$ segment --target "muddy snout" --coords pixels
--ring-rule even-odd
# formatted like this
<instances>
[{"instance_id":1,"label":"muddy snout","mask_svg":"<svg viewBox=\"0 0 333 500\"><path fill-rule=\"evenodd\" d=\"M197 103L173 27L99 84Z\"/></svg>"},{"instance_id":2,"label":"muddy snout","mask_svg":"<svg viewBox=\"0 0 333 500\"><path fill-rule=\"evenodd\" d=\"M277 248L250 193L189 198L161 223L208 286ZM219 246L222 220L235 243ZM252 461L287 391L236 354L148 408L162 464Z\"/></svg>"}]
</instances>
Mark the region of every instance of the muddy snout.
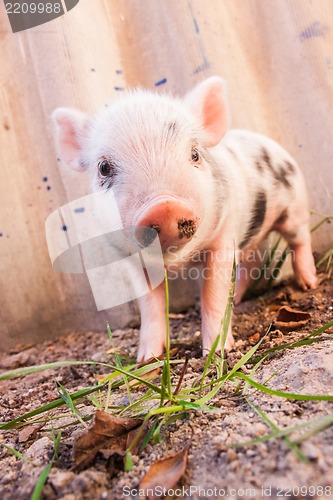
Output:
<instances>
[{"instance_id":1,"label":"muddy snout","mask_svg":"<svg viewBox=\"0 0 333 500\"><path fill-rule=\"evenodd\" d=\"M183 245L193 238L197 230L198 224L198 220L192 207L185 201L172 198L164 198L152 201L141 210L135 219L134 224L135 228L134 232L135 238L140 246L146 246L150 244L156 236L156 232L158 233L162 249L164 251L173 246L178 247Z\"/></svg>"}]
</instances>

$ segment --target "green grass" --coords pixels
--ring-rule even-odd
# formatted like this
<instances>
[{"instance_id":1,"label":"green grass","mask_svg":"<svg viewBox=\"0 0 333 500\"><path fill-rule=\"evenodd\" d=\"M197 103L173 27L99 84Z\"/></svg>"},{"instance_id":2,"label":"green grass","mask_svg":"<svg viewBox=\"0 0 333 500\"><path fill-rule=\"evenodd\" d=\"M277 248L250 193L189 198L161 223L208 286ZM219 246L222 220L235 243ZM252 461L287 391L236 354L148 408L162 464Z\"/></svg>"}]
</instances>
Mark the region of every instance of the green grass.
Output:
<instances>
[{"instance_id":1,"label":"green grass","mask_svg":"<svg viewBox=\"0 0 333 500\"><path fill-rule=\"evenodd\" d=\"M59 391L60 397L10 421L0 423L0 430L18 429L36 422L47 422L55 428L58 419L69 414L73 417L73 424L85 426L88 417L82 415L77 407L77 403L84 402L88 397L95 406L118 416L142 417L143 423L126 453L125 462L125 470L130 470L133 464L132 453L137 443L142 441L140 451L151 441L158 443L162 442L164 430L177 420L186 418L189 414L216 411L220 411L211 402L214 397L225 389L226 398L236 395L244 401L272 428L272 432L263 437L234 446L248 446L270 439L282 439L302 462L306 460L298 445L300 441L292 440L289 436L293 432L304 428L308 431L303 435L303 439L307 439L326 428L333 423L332 415L322 419L288 429L279 429L260 408L254 406L247 393L249 388L272 396L291 400L306 401L333 401L333 394L298 394L272 389L268 386L270 379L261 385L254 378L261 364L283 349L291 349L319 341L319 336L333 326L333 320L300 341L277 346L257 355L264 337L238 360L233 367L229 368L225 360L224 347L231 319L236 273L236 265L234 261L228 300L218 336L206 358L202 373L189 379L185 377L190 362L188 358L184 360L170 360L169 303L169 294L167 276L165 280L166 292L166 354L164 360L157 360L150 364L138 367L136 364L124 365L116 351L110 327L107 324L107 333L114 352L115 364L86 361L71 361L52 363L13 370L0 374L0 380L20 377L43 370L58 369L65 366L86 365L104 366L110 371L98 383L79 391L71 392L58 382L54 389ZM54 439L54 453L50 462L43 472L36 486L34 499L40 498L43 486L57 456L60 439L60 431ZM112 394L117 391L122 391L128 395L129 405L116 407L110 405ZM2 445L19 458L23 458L20 454L6 445ZM242 369L250 364L255 365L249 374ZM139 393L133 383L141 386ZM180 374L174 370L181 365ZM234 385L233 394L230 388L230 384ZM160 369L160 374L156 376L156 369ZM228 387L223 386L228 382Z\"/></svg>"},{"instance_id":2,"label":"green grass","mask_svg":"<svg viewBox=\"0 0 333 500\"><path fill-rule=\"evenodd\" d=\"M56 435L52 432L52 436L54 444L54 449L52 457L49 463L43 470L37 482L31 497L31 500L40 500L42 497L42 491L52 467L54 462L58 456L58 452L61 436L61 432Z\"/></svg>"}]
</instances>

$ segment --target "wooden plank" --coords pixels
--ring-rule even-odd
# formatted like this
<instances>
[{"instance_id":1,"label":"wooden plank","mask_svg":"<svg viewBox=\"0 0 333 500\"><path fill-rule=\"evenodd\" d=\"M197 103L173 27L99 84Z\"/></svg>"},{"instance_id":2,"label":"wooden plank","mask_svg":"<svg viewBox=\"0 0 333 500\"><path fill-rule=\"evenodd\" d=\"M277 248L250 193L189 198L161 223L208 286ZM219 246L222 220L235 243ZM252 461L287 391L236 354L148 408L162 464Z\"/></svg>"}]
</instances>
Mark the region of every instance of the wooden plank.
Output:
<instances>
[{"instance_id":1,"label":"wooden plank","mask_svg":"<svg viewBox=\"0 0 333 500\"><path fill-rule=\"evenodd\" d=\"M97 313L86 277L57 274L51 269L44 236L44 220L53 210L86 192L86 180L77 174L69 172L56 162L50 115L56 106L74 106L91 113L129 87L140 85L157 91L183 94L199 81L213 74L223 75L227 79L234 126L253 129L271 136L281 142L298 160L306 176L312 208L323 213L333 214L332 138L333 62L333 3L329 0L312 1L294 0L93 0L80 0L79 4L66 15L47 24L13 35L4 11L4 5L0 2L0 117L0 201L0 293L2 298L0 335L3 347L18 341L32 341L72 330L104 329L107 318L118 326L136 315L133 304L108 312ZM320 252L333 245L332 226L327 224L315 235L314 248Z\"/></svg>"}]
</instances>

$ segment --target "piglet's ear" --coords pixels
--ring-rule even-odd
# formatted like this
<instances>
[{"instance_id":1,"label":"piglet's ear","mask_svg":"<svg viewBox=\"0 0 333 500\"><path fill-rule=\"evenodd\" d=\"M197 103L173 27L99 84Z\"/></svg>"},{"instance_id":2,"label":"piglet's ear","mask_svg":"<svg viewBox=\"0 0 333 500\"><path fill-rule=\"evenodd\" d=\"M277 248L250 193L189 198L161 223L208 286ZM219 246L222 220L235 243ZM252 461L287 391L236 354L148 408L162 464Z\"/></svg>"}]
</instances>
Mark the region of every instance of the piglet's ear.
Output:
<instances>
[{"instance_id":1,"label":"piglet's ear","mask_svg":"<svg viewBox=\"0 0 333 500\"><path fill-rule=\"evenodd\" d=\"M74 170L83 170L84 168L81 161L81 144L88 122L88 117L83 113L77 110L66 108L56 108L52 114L52 119L55 125L56 144L60 156L63 161Z\"/></svg>"},{"instance_id":2,"label":"piglet's ear","mask_svg":"<svg viewBox=\"0 0 333 500\"><path fill-rule=\"evenodd\" d=\"M228 129L229 123L229 113L227 107L225 98L226 92L226 83L221 77L211 77L198 85L190 92L185 97L185 102L195 116L199 119L205 135L205 146L212 147L218 144Z\"/></svg>"}]
</instances>

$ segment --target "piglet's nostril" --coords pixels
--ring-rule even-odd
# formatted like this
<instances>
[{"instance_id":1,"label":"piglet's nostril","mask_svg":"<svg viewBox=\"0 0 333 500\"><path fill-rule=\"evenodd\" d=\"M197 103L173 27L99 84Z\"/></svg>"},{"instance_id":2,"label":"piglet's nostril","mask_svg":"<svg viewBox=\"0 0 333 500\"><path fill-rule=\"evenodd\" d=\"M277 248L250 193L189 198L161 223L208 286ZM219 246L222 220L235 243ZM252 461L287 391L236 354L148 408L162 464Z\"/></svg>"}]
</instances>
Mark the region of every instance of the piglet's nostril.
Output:
<instances>
[{"instance_id":1,"label":"piglet's nostril","mask_svg":"<svg viewBox=\"0 0 333 500\"><path fill-rule=\"evenodd\" d=\"M194 220L182 218L178 220L178 232L180 240L182 237L190 238L195 234L196 230L196 225Z\"/></svg>"},{"instance_id":2,"label":"piglet's nostril","mask_svg":"<svg viewBox=\"0 0 333 500\"><path fill-rule=\"evenodd\" d=\"M154 224L153 223L150 227L153 229L159 234L161 231L160 225Z\"/></svg>"},{"instance_id":3,"label":"piglet's nostril","mask_svg":"<svg viewBox=\"0 0 333 500\"><path fill-rule=\"evenodd\" d=\"M146 247L152 244L155 239L160 231L160 229L155 226L151 225L150 227L136 227L134 233L135 238L138 244L142 247Z\"/></svg>"}]
</instances>

